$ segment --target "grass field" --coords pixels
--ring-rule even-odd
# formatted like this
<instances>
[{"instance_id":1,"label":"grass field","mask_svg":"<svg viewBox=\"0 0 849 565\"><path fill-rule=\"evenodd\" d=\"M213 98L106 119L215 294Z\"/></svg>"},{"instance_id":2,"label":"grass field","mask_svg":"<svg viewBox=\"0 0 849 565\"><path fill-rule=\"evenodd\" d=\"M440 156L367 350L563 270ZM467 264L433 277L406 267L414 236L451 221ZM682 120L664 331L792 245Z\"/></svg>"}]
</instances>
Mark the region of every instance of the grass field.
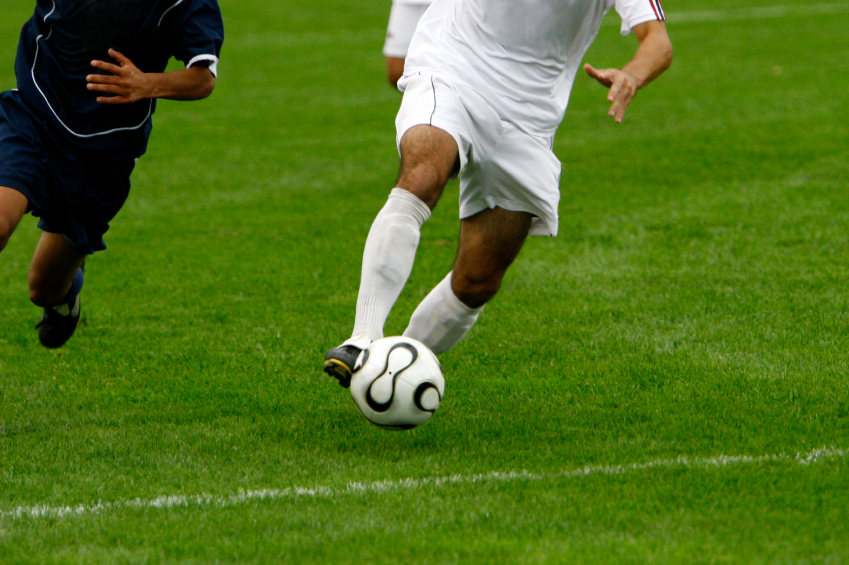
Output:
<instances>
[{"instance_id":1,"label":"grass field","mask_svg":"<svg viewBox=\"0 0 849 565\"><path fill-rule=\"evenodd\" d=\"M149 152L137 165L130 199L106 236L109 249L88 261L81 328L64 348L43 350L33 329L41 313L27 300L26 273L38 234L33 218L25 219L0 261L0 563L329 563L384 564L521 563L849 563L849 127L846 122L849 1L669 0L666 5L676 56L672 69L636 99L623 125L608 120L603 89L581 75L554 149L564 164L559 238L531 238L477 326L459 346L441 358L447 379L445 403L426 426L403 433L385 432L362 420L348 394L319 372L325 350L347 337L353 322L362 244L398 170L393 121L401 96L384 84L381 48L389 1L222 1L227 34L216 93L201 103L161 102ZM389 320L387 334L399 334L419 300L450 270L457 234L457 185L453 182L424 230L415 270ZM12 88L17 33L33 2L4 2L0 19L0 89ZM634 50L635 40L619 37L616 14L611 14L586 60L597 66L622 65Z\"/></svg>"}]
</instances>

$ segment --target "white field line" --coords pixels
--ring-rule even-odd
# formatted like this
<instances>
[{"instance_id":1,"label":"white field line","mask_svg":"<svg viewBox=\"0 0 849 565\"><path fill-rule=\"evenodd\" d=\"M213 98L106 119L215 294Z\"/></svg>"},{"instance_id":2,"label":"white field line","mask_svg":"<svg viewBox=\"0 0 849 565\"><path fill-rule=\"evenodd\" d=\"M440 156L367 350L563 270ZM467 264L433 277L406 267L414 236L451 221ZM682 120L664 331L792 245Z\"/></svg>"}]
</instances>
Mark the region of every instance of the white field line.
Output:
<instances>
[{"instance_id":1,"label":"white field line","mask_svg":"<svg viewBox=\"0 0 849 565\"><path fill-rule=\"evenodd\" d=\"M169 495L146 499L140 498L73 506L53 506L45 505L23 506L10 510L0 511L0 517L17 519L26 518L60 518L99 514L127 509L166 509L182 507L229 507L256 501L305 498L309 499L334 498L347 495L374 494L408 490L416 490L428 487L437 488L447 485L462 485L484 483L506 483L524 481L543 481L597 475L620 475L642 470L681 468L710 469L775 462L793 462L806 466L849 456L849 450L833 447L822 447L809 452L793 455L777 454L757 456L721 456L706 458L690 458L662 459L622 465L597 465L551 473L534 473L526 471L506 471L481 474L387 480L372 482L352 482L340 487L323 486L311 487L290 487L281 489L241 490L231 495Z\"/></svg>"}]
</instances>

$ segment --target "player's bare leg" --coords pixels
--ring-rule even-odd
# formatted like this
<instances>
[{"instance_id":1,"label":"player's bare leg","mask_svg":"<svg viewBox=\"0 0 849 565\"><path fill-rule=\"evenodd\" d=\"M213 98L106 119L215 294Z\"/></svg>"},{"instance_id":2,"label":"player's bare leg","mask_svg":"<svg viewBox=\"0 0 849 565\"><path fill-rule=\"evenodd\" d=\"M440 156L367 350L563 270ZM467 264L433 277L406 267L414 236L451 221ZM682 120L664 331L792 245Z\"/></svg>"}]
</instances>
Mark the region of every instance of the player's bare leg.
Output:
<instances>
[{"instance_id":1,"label":"player's bare leg","mask_svg":"<svg viewBox=\"0 0 849 565\"><path fill-rule=\"evenodd\" d=\"M458 298L470 308L478 308L490 300L499 290L504 275L522 248L530 229L532 217L531 213L511 211L497 207L482 211L469 218L462 220L458 253L453 272L452 289Z\"/></svg>"},{"instance_id":2,"label":"player's bare leg","mask_svg":"<svg viewBox=\"0 0 849 565\"><path fill-rule=\"evenodd\" d=\"M38 326L40 342L46 347L54 348L63 345L72 335L77 325L80 314L80 292L83 282L83 265L86 256L81 252L61 234L46 232L42 232L29 272L28 279L31 301L45 310Z\"/></svg>"},{"instance_id":3,"label":"player's bare leg","mask_svg":"<svg viewBox=\"0 0 849 565\"><path fill-rule=\"evenodd\" d=\"M460 164L458 146L453 137L442 129L427 125L420 125L410 128L404 135L401 142L401 164L396 187L401 187L415 195L433 211L450 177L458 172Z\"/></svg>"},{"instance_id":4,"label":"player's bare leg","mask_svg":"<svg viewBox=\"0 0 849 565\"><path fill-rule=\"evenodd\" d=\"M515 212L496 207L482 211L462 221L458 254L452 271L428 295L417 308L404 335L422 341L436 353L448 351L462 339L475 323L484 306L499 290L504 275L520 251L530 228L532 216L525 212Z\"/></svg>"},{"instance_id":5,"label":"player's bare leg","mask_svg":"<svg viewBox=\"0 0 849 565\"><path fill-rule=\"evenodd\" d=\"M26 212L28 207L28 199L20 192L11 188L0 186L0 252L5 248L11 236L17 227L21 219Z\"/></svg>"},{"instance_id":6,"label":"player's bare leg","mask_svg":"<svg viewBox=\"0 0 849 565\"><path fill-rule=\"evenodd\" d=\"M458 147L453 137L445 131L429 125L420 125L407 130L401 142L401 166L398 180L386 204L377 216L371 228L365 246L354 330L350 339L326 353L324 371L339 381L343 387L349 386L353 366L360 351L372 341L383 337L383 328L390 311L410 275L419 241L421 227L438 201L448 180L459 168Z\"/></svg>"}]
</instances>

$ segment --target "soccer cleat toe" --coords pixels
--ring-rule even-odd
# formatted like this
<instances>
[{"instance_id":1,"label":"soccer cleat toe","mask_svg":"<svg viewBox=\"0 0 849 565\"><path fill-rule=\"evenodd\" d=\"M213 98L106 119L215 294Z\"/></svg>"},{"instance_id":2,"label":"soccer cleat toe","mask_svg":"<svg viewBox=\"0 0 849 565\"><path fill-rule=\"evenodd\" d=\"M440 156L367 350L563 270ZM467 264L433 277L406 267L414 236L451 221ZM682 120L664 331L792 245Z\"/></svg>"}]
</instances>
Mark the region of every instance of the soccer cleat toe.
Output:
<instances>
[{"instance_id":1,"label":"soccer cleat toe","mask_svg":"<svg viewBox=\"0 0 849 565\"><path fill-rule=\"evenodd\" d=\"M51 348L60 348L72 336L78 324L80 316L80 298L78 294L72 306L66 305L55 308L44 308L43 314L40 321L37 325L39 340L44 347ZM67 314L63 313L66 309Z\"/></svg>"},{"instance_id":2,"label":"soccer cleat toe","mask_svg":"<svg viewBox=\"0 0 849 565\"><path fill-rule=\"evenodd\" d=\"M342 387L349 388L354 366L359 355L362 349L352 345L344 345L331 349L326 354L324 364L324 372L336 379Z\"/></svg>"}]
</instances>

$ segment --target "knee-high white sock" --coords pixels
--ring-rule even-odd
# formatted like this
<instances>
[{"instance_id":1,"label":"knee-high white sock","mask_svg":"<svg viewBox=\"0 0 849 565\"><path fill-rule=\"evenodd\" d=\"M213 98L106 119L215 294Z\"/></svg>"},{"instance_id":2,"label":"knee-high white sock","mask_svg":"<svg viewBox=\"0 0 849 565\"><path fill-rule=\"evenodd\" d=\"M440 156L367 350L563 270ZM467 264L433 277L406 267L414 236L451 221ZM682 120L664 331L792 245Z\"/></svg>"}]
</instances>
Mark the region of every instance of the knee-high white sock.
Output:
<instances>
[{"instance_id":1,"label":"knee-high white sock","mask_svg":"<svg viewBox=\"0 0 849 565\"><path fill-rule=\"evenodd\" d=\"M391 192L387 202L374 220L365 245L353 337L366 335L371 340L382 339L385 322L411 272L420 236L421 225L429 218L431 211L423 201L408 191L401 188L395 188Z\"/></svg>"},{"instance_id":2,"label":"knee-high white sock","mask_svg":"<svg viewBox=\"0 0 849 565\"><path fill-rule=\"evenodd\" d=\"M426 345L435 353L439 354L447 351L454 347L467 333L474 325L484 307L472 308L465 305L453 292L451 285L453 270L430 292L420 304L412 315L409 325L403 335L419 340Z\"/></svg>"}]
</instances>

